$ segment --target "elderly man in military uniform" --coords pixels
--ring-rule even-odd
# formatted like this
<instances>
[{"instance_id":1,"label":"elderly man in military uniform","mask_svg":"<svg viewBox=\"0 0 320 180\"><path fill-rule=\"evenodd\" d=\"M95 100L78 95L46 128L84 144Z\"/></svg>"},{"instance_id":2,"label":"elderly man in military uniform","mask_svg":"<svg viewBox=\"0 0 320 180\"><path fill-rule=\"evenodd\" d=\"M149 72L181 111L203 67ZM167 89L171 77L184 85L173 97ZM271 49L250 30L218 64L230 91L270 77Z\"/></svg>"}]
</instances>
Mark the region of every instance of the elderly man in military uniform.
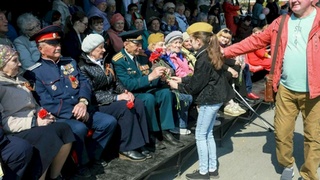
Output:
<instances>
[{"instance_id":1,"label":"elderly man in military uniform","mask_svg":"<svg viewBox=\"0 0 320 180\"><path fill-rule=\"evenodd\" d=\"M77 140L73 146L77 155L78 163L79 167L76 175L82 177L90 177L91 174L87 166L90 160L101 165L106 165L106 163L100 159L103 150L106 146L115 129L117 122L113 116L96 111L90 104L92 90L90 84L84 76L80 72L77 66L76 61L71 58L61 57L60 37L62 36L62 31L60 27L52 25L44 28L29 39L35 40L41 55L39 60L33 67L32 65L24 75L34 86L36 98L40 105L56 117L57 122L64 122L69 124L76 137ZM93 130L92 138L85 144L85 139L89 130Z\"/></svg>"},{"instance_id":2,"label":"elderly man in military uniform","mask_svg":"<svg viewBox=\"0 0 320 180\"><path fill-rule=\"evenodd\" d=\"M174 137L169 131L170 129L174 129L175 127L173 115L173 95L166 84L166 78L165 74L169 72L168 68L160 66L151 71L147 57L140 54L142 49L142 37L141 35L142 31L136 30L132 30L119 34L122 38L124 42L124 47L120 52L113 56L112 61L114 65L117 76L126 88L134 94L134 96L144 101L147 117L149 121L149 127L151 134L155 135L162 131L162 137L155 139L156 148L160 149L164 149L165 145L161 142L161 138L171 145L179 147L185 146L181 142ZM155 107L159 107L159 120L158 122Z\"/></svg>"}]
</instances>

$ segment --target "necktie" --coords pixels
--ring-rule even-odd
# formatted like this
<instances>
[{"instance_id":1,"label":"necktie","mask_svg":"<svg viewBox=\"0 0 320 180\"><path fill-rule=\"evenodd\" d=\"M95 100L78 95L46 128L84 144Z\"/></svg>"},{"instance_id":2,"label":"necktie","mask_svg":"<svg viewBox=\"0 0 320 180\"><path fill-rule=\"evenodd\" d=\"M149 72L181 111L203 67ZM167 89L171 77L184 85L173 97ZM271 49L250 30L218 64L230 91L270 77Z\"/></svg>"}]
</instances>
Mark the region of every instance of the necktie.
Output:
<instances>
[{"instance_id":1,"label":"necktie","mask_svg":"<svg viewBox=\"0 0 320 180\"><path fill-rule=\"evenodd\" d=\"M137 62L137 58L136 57L132 57L134 58L132 59L138 69L139 65L138 67L139 63Z\"/></svg>"}]
</instances>

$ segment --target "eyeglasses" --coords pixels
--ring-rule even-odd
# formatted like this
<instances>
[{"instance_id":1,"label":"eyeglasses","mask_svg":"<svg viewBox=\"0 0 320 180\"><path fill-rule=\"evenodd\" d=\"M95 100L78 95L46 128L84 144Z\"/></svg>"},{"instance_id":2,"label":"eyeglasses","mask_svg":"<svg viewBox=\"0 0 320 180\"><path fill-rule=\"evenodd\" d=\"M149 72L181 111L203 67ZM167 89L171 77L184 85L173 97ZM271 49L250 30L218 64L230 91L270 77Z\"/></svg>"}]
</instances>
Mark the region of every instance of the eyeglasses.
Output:
<instances>
[{"instance_id":1,"label":"eyeglasses","mask_svg":"<svg viewBox=\"0 0 320 180\"><path fill-rule=\"evenodd\" d=\"M232 35L231 31L227 29L223 29L222 32L227 33L231 35Z\"/></svg>"},{"instance_id":2,"label":"eyeglasses","mask_svg":"<svg viewBox=\"0 0 320 180\"><path fill-rule=\"evenodd\" d=\"M85 22L79 21L86 26L88 26L88 22L84 23Z\"/></svg>"},{"instance_id":3,"label":"eyeglasses","mask_svg":"<svg viewBox=\"0 0 320 180\"><path fill-rule=\"evenodd\" d=\"M24 30L28 31L34 31L36 29L40 28L40 23L37 23L36 25L27 29Z\"/></svg>"}]
</instances>

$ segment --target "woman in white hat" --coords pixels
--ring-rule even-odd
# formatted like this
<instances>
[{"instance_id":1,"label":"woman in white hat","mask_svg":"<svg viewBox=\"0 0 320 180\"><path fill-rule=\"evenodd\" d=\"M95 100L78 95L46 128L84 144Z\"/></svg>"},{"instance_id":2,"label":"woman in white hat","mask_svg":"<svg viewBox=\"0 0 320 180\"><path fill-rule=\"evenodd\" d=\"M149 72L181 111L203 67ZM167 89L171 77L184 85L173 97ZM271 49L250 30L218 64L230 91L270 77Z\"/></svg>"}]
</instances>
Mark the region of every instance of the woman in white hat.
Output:
<instances>
[{"instance_id":1,"label":"woman in white hat","mask_svg":"<svg viewBox=\"0 0 320 180\"><path fill-rule=\"evenodd\" d=\"M117 121L120 128L120 134L121 132L119 143L120 144L119 151L119 158L132 161L143 161L152 156L144 147L149 141L148 136L148 127L143 102L139 99L135 99L134 95L123 87L115 75L112 64L104 61L103 56L105 51L104 46L105 39L99 34L90 34L83 40L81 48L82 48L83 52L80 58L79 66L82 72L88 79L92 86L94 98L97 104L99 111L109 114L115 117L119 121Z\"/></svg>"}]
</instances>

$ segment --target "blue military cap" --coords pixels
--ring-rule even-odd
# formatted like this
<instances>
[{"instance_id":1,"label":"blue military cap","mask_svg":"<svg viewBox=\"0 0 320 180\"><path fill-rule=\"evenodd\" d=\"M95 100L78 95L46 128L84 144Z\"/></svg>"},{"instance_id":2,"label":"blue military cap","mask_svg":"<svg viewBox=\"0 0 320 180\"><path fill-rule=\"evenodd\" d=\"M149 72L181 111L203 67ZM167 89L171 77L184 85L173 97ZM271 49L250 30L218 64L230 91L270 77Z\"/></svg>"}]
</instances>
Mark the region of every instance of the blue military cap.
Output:
<instances>
[{"instance_id":1,"label":"blue military cap","mask_svg":"<svg viewBox=\"0 0 320 180\"><path fill-rule=\"evenodd\" d=\"M126 41L130 41L136 44L141 43L142 43L142 36L143 30L128 30L130 31L126 31L119 34L118 36L121 37L124 42Z\"/></svg>"},{"instance_id":2,"label":"blue military cap","mask_svg":"<svg viewBox=\"0 0 320 180\"><path fill-rule=\"evenodd\" d=\"M35 34L31 37L30 38L29 40L32 41L34 40L36 43L45 42L49 44L59 44L61 39L63 35L63 32L60 26L55 25L52 25L45 27L41 29Z\"/></svg>"}]
</instances>

